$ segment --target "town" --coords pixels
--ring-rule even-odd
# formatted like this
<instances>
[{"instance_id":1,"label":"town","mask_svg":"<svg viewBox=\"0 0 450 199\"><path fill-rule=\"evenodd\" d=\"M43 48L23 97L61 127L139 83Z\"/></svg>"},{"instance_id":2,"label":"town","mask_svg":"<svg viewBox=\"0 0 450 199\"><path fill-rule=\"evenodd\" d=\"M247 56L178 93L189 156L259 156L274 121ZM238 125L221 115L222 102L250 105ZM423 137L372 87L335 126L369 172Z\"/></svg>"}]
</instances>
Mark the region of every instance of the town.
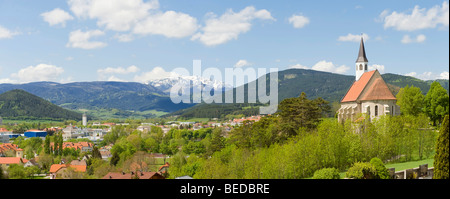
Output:
<instances>
[{"instance_id":1,"label":"town","mask_svg":"<svg viewBox=\"0 0 450 199\"><path fill-rule=\"evenodd\" d=\"M143 134L149 134L157 129L165 136L171 129L184 129L192 131L203 129L208 129L219 128L223 129L224 135L236 126L242 125L244 121L258 122L262 116L260 115L248 117L244 117L222 122L218 122L216 118L209 122L190 122L168 121L163 124L143 123L136 127L137 124L108 122L104 123L96 122L88 123L86 114L83 114L81 125L54 126L42 129L29 129L22 133L14 133L12 129L0 128L0 166L4 173L13 165L21 166L25 168L35 167L35 171L31 173L25 178L46 178L50 179L71 178L78 175L67 174L68 170L79 174L87 171L87 160L92 157L93 151L95 147L101 156L101 160L108 162L112 156L111 150L114 144L110 144L99 147L104 139L115 127L122 128L132 129ZM70 161L64 158L58 159L59 163L51 164L47 169L41 165L39 154L33 151L34 155L25 154L23 149L13 142L25 142L29 139L42 140L42 145L37 148L43 148L46 138L49 139L49 135L61 135L63 143L59 147L67 151L75 151L75 156ZM150 157L158 162L158 168L153 171L143 171L117 172L110 172L103 177L103 179L133 179L136 175L140 179L163 179L167 171L170 164L165 161L171 155L159 153L150 153ZM4 125L0 116L0 125L12 127L17 126L17 123ZM49 146L54 150L56 145L52 141Z\"/></svg>"}]
</instances>

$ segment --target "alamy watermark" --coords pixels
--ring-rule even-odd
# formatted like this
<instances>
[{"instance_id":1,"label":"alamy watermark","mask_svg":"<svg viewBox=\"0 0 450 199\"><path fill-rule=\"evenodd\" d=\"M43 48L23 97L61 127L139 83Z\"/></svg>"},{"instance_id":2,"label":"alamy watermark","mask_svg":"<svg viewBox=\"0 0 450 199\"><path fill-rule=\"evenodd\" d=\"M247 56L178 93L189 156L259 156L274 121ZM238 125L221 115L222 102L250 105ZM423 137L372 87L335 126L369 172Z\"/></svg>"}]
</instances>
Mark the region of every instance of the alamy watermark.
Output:
<instances>
[{"instance_id":1,"label":"alamy watermark","mask_svg":"<svg viewBox=\"0 0 450 199\"><path fill-rule=\"evenodd\" d=\"M204 85L199 81L193 81L188 85L179 82L172 86L170 93L170 97L173 103L199 103L203 102L208 104L213 103L244 103L245 94L244 93L245 76L249 80L258 78L258 84L256 81L248 82L247 95L247 103L254 103L258 102L264 104L268 104L268 106L260 106L260 114L272 114L277 111L278 103L278 68L270 68L269 74L265 73L267 72L266 68L258 68L257 71L253 68L248 67L244 69L235 67L231 68L225 68L225 81L222 81L222 71L217 68L207 68L202 71L201 60L193 60L193 76L202 77L205 79L213 79L219 82L223 82L227 85L231 85L236 88L236 94L235 99L233 90L222 92L222 90L214 90L213 86L209 85ZM183 76L191 76L188 70L184 68L177 68L172 71L173 72ZM269 92L267 92L267 81L269 75ZM224 93L224 98L222 95Z\"/></svg>"}]
</instances>

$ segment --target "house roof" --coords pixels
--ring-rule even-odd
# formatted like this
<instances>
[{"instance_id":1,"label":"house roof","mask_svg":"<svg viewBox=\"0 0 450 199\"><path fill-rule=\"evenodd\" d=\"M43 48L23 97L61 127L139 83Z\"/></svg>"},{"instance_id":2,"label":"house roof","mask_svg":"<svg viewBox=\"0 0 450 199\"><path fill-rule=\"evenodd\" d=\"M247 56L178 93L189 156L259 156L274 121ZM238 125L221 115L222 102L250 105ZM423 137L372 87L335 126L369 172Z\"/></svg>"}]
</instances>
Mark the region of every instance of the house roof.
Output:
<instances>
[{"instance_id":1,"label":"house roof","mask_svg":"<svg viewBox=\"0 0 450 199\"><path fill-rule=\"evenodd\" d=\"M125 173L126 172L110 172L101 179L132 179L136 176L138 176L139 179L150 179L153 177L163 178L159 173L155 172L139 172L138 170L137 175L133 172L134 173L129 172Z\"/></svg>"},{"instance_id":2,"label":"house roof","mask_svg":"<svg viewBox=\"0 0 450 199\"><path fill-rule=\"evenodd\" d=\"M50 173L55 173L59 171L59 170L63 168L67 168L69 167L75 169L75 171L80 172L85 172L86 170L86 165L78 165L62 164L55 164L51 165L50 169Z\"/></svg>"},{"instance_id":3,"label":"house roof","mask_svg":"<svg viewBox=\"0 0 450 199\"><path fill-rule=\"evenodd\" d=\"M392 100L396 100L396 99L382 78L378 78L376 79L375 79L372 85L372 86L369 87L367 91L361 99L362 101L371 100L379 100L383 99L384 100L388 99Z\"/></svg>"},{"instance_id":4,"label":"house roof","mask_svg":"<svg viewBox=\"0 0 450 199\"><path fill-rule=\"evenodd\" d=\"M167 169L170 165L167 161L165 164L159 167L158 171L159 171L164 168L167 167Z\"/></svg>"},{"instance_id":5,"label":"house roof","mask_svg":"<svg viewBox=\"0 0 450 199\"><path fill-rule=\"evenodd\" d=\"M29 162L27 161L29 160L25 159L18 157L0 157L0 164L19 164Z\"/></svg>"},{"instance_id":6,"label":"house roof","mask_svg":"<svg viewBox=\"0 0 450 199\"><path fill-rule=\"evenodd\" d=\"M357 99L360 95L375 72L376 70L372 71L370 71L363 74L358 81L355 81L348 91L344 97L341 101L342 102L347 102L356 101Z\"/></svg>"},{"instance_id":7,"label":"house roof","mask_svg":"<svg viewBox=\"0 0 450 199\"><path fill-rule=\"evenodd\" d=\"M8 150L19 151L23 151L23 149L19 148L18 145L10 143L3 143L5 144L0 144L0 153L3 153Z\"/></svg>"}]
</instances>

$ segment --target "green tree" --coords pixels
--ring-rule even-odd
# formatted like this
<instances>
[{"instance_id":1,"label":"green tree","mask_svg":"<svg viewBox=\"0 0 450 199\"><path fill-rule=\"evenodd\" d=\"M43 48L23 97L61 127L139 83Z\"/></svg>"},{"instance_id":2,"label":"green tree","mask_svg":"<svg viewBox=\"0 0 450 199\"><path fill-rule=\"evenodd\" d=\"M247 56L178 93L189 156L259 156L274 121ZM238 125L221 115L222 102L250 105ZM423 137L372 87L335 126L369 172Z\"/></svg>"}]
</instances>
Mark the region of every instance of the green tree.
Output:
<instances>
[{"instance_id":1,"label":"green tree","mask_svg":"<svg viewBox=\"0 0 450 199\"><path fill-rule=\"evenodd\" d=\"M321 119L324 113L329 112L330 108L327 101L323 100L322 98L318 98L314 100L309 100L303 91L300 96L295 98L288 98L281 101L278 107L280 111L281 121L281 125L285 134L289 137L297 135L299 127L304 127L310 129L315 128Z\"/></svg>"},{"instance_id":2,"label":"green tree","mask_svg":"<svg viewBox=\"0 0 450 199\"><path fill-rule=\"evenodd\" d=\"M436 153L434 159L434 174L433 178L436 179L449 179L449 117L450 116L446 115L443 120L442 125L439 131L439 134L436 146Z\"/></svg>"},{"instance_id":3,"label":"green tree","mask_svg":"<svg viewBox=\"0 0 450 199\"><path fill-rule=\"evenodd\" d=\"M340 179L340 175L338 170L335 168L323 168L325 169L317 170L318 171L314 172L313 179Z\"/></svg>"},{"instance_id":4,"label":"green tree","mask_svg":"<svg viewBox=\"0 0 450 199\"><path fill-rule=\"evenodd\" d=\"M101 159L102 157L100 152L98 148L99 147L94 146L93 149L92 154L92 158L94 158Z\"/></svg>"},{"instance_id":5,"label":"green tree","mask_svg":"<svg viewBox=\"0 0 450 199\"><path fill-rule=\"evenodd\" d=\"M449 95L448 95L446 90L436 81L431 84L430 89L426 95L425 97L424 104L425 105L424 109L425 113L429 116L431 121L433 121L433 125L436 126L436 121L440 122L445 115L450 113L449 112Z\"/></svg>"},{"instance_id":6,"label":"green tree","mask_svg":"<svg viewBox=\"0 0 450 199\"><path fill-rule=\"evenodd\" d=\"M396 97L397 99L397 104L398 106L399 104L401 113L403 114L416 116L423 111L424 98L425 98L420 88L412 86L410 88L407 84L407 86L403 88L401 88Z\"/></svg>"},{"instance_id":7,"label":"green tree","mask_svg":"<svg viewBox=\"0 0 450 199\"><path fill-rule=\"evenodd\" d=\"M120 159L119 154L116 152L114 152L110 160L110 165L115 166L116 166Z\"/></svg>"}]
</instances>

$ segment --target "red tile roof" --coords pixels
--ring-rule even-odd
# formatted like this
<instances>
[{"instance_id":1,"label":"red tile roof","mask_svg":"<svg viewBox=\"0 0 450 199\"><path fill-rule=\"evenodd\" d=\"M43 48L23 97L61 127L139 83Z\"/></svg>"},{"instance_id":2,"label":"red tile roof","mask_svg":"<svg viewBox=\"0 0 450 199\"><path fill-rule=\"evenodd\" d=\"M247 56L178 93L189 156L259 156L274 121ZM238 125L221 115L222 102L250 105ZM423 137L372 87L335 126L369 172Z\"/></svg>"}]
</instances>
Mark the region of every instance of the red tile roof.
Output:
<instances>
[{"instance_id":1,"label":"red tile roof","mask_svg":"<svg viewBox=\"0 0 450 199\"><path fill-rule=\"evenodd\" d=\"M0 144L0 153L3 153L9 150L18 151L23 151L23 149L19 148L18 145L10 143L3 143L5 144Z\"/></svg>"},{"instance_id":2,"label":"red tile roof","mask_svg":"<svg viewBox=\"0 0 450 199\"><path fill-rule=\"evenodd\" d=\"M364 96L362 96L361 100L396 100L396 99L382 78L379 78L375 79L372 85L368 88L367 92L365 92Z\"/></svg>"},{"instance_id":3,"label":"red tile roof","mask_svg":"<svg viewBox=\"0 0 450 199\"><path fill-rule=\"evenodd\" d=\"M163 179L165 178L158 173L156 172L139 172L138 170L137 174L135 173L132 174L131 172L124 173L120 172L110 172L101 179L133 179L137 176L140 179Z\"/></svg>"},{"instance_id":4,"label":"red tile roof","mask_svg":"<svg viewBox=\"0 0 450 199\"><path fill-rule=\"evenodd\" d=\"M69 167L75 169L75 171L80 172L85 172L86 170L86 165L78 165L62 164L53 164L50 169L50 173L55 173L59 171L59 170L63 168L67 168Z\"/></svg>"},{"instance_id":5,"label":"red tile roof","mask_svg":"<svg viewBox=\"0 0 450 199\"><path fill-rule=\"evenodd\" d=\"M27 161L29 160L25 159L18 157L0 157L0 164L19 164L29 162Z\"/></svg>"},{"instance_id":6,"label":"red tile roof","mask_svg":"<svg viewBox=\"0 0 450 199\"><path fill-rule=\"evenodd\" d=\"M360 95L375 72L376 70L368 72L367 72L362 75L359 80L354 82L350 89L349 89L347 93L341 101L342 102L349 102L356 101L357 99Z\"/></svg>"}]
</instances>

